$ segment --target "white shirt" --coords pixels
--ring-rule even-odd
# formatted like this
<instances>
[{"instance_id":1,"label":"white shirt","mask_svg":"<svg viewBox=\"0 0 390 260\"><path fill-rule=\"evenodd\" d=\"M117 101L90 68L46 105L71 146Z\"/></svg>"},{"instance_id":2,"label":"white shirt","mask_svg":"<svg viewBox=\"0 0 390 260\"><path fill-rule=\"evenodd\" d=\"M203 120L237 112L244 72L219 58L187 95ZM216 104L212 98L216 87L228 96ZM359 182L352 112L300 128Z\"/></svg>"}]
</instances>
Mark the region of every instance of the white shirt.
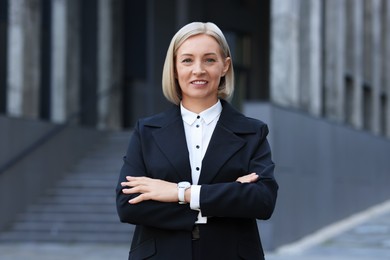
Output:
<instances>
[{"instance_id":1,"label":"white shirt","mask_svg":"<svg viewBox=\"0 0 390 260\"><path fill-rule=\"evenodd\" d=\"M190 205L191 209L200 211L200 191L201 187L198 183L202 167L202 161L205 154L215 127L219 119L222 109L221 102L218 100L216 104L198 114L192 112L187 109L181 104L181 113L184 125L185 134L189 153L189 157L191 168L192 183L191 190L191 198ZM203 217L199 212L197 223L207 223L207 217Z\"/></svg>"}]
</instances>

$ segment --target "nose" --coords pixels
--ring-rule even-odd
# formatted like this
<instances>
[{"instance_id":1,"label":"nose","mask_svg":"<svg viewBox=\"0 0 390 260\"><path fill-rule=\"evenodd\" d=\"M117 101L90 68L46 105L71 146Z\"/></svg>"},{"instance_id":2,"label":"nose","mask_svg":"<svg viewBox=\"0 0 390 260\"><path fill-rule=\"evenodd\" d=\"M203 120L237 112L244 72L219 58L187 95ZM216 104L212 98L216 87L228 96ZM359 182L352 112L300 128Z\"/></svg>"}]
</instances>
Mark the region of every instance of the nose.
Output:
<instances>
[{"instance_id":1,"label":"nose","mask_svg":"<svg viewBox=\"0 0 390 260\"><path fill-rule=\"evenodd\" d=\"M200 62L195 62L193 68L193 74L196 75L200 75L205 73L205 71L203 67L203 64Z\"/></svg>"}]
</instances>

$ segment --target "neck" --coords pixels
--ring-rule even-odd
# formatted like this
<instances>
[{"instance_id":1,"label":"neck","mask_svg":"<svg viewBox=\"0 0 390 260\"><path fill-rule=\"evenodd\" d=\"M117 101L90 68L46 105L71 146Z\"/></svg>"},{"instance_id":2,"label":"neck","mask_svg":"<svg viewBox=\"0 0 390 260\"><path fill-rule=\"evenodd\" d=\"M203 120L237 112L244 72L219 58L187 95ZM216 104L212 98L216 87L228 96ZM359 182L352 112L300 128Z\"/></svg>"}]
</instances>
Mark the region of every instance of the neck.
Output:
<instances>
[{"instance_id":1,"label":"neck","mask_svg":"<svg viewBox=\"0 0 390 260\"><path fill-rule=\"evenodd\" d=\"M183 106L187 109L193 112L198 114L214 105L218 102L218 98L215 98L217 99L207 101L203 100L196 101L192 100L189 101L184 99L182 101Z\"/></svg>"}]
</instances>

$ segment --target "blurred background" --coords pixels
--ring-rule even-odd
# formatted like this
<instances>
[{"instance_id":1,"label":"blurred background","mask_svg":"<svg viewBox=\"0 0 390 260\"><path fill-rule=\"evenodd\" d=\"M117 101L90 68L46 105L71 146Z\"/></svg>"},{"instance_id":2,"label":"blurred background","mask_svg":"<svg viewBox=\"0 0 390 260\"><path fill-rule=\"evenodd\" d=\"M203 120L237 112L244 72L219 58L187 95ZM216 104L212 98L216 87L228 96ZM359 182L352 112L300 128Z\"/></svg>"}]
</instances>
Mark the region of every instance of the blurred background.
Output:
<instances>
[{"instance_id":1,"label":"blurred background","mask_svg":"<svg viewBox=\"0 0 390 260\"><path fill-rule=\"evenodd\" d=\"M270 127L269 139L276 165L275 175L280 185L278 202L272 219L259 223L264 245L268 251L298 240L326 226L390 199L390 2L385 0L143 0L0 0L0 242L49 241L80 243L130 243L132 227L120 224L115 212L114 189L132 127L138 118L156 113L170 106L161 92L162 67L170 40L179 28L192 21L214 22L223 30L231 48L236 78L234 106L249 116L264 120Z\"/></svg>"}]
</instances>

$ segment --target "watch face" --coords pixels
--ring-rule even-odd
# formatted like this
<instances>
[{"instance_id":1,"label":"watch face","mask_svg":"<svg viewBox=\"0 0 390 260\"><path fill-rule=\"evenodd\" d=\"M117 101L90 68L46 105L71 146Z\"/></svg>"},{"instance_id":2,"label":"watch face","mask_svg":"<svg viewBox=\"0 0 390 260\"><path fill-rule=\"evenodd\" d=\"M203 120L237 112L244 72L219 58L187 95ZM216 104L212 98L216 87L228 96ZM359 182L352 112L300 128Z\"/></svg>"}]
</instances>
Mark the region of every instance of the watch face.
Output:
<instances>
[{"instance_id":1,"label":"watch face","mask_svg":"<svg viewBox=\"0 0 390 260\"><path fill-rule=\"evenodd\" d=\"M192 185L188 182L180 182L179 184L178 182L178 187L181 188L187 188L191 186Z\"/></svg>"}]
</instances>

